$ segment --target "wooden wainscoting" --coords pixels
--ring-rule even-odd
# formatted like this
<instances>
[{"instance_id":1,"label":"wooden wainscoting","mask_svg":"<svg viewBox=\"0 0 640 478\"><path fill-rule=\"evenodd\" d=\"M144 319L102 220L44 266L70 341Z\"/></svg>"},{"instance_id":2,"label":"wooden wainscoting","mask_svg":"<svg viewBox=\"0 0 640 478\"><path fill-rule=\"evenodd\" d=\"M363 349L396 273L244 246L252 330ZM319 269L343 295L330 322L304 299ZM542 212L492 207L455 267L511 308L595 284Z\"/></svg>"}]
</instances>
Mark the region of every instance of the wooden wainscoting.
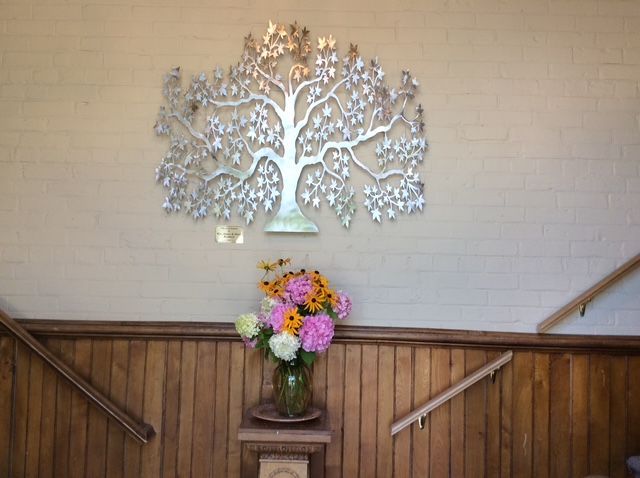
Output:
<instances>
[{"instance_id":1,"label":"wooden wainscoting","mask_svg":"<svg viewBox=\"0 0 640 478\"><path fill-rule=\"evenodd\" d=\"M329 352L314 365L314 403L329 410L334 435L323 462L313 461L313 477L447 477L582 478L590 473L626 478L625 457L640 453L640 338L570 337L354 327L341 327ZM158 435L145 446L127 436L10 336L0 336L0 477L195 477L256 477L257 459L252 453L242 450L235 436L244 410L267 397L270 368L256 351L247 351L236 338L231 324L141 324L22 321L46 346L129 413L153 425ZM391 438L391 423L506 350L514 349L514 359L499 372L494 383L485 379L434 411L427 420L424 431L413 425Z\"/></svg>"}]
</instances>

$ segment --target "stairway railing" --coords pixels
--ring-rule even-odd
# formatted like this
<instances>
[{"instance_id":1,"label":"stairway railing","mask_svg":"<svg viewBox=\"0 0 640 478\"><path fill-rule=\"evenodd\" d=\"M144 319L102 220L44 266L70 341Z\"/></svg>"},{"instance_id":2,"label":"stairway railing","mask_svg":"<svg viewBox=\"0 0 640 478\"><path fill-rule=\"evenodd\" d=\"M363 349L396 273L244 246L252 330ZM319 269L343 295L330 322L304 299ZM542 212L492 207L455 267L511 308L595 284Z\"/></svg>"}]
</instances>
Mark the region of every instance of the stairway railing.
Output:
<instances>
[{"instance_id":1,"label":"stairway railing","mask_svg":"<svg viewBox=\"0 0 640 478\"><path fill-rule=\"evenodd\" d=\"M537 329L538 333L544 333L561 321L577 308L581 316L584 316L587 303L591 301L595 295L601 292L626 275L640 266L640 253L600 280L600 281L550 316L538 325Z\"/></svg>"},{"instance_id":2,"label":"stairway railing","mask_svg":"<svg viewBox=\"0 0 640 478\"><path fill-rule=\"evenodd\" d=\"M500 356L466 377L459 382L453 385L420 407L416 409L399 420L393 423L391 430L391 435L394 435L409 425L417 419L420 429L424 428L424 421L428 413L454 397L485 377L492 374L503 366L512 359L513 351L509 351L500 355Z\"/></svg>"},{"instance_id":3,"label":"stairway railing","mask_svg":"<svg viewBox=\"0 0 640 478\"><path fill-rule=\"evenodd\" d=\"M143 422L139 423L125 413L106 397L80 376L72 369L54 355L18 323L0 309L0 323L32 352L36 354L45 362L53 368L55 372L64 378L102 412L113 420L129 434L141 442L146 444L156 433L151 425Z\"/></svg>"}]
</instances>

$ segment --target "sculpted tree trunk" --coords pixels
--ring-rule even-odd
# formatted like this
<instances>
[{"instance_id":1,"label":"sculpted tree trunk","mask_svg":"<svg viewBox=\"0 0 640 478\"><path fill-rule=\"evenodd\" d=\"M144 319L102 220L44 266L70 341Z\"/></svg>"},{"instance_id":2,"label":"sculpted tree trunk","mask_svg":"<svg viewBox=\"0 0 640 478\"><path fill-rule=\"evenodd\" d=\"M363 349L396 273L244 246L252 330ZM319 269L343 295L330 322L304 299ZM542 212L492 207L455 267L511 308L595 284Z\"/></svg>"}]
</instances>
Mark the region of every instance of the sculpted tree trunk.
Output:
<instances>
[{"instance_id":1,"label":"sculpted tree trunk","mask_svg":"<svg viewBox=\"0 0 640 478\"><path fill-rule=\"evenodd\" d=\"M298 182L302 168L298 165L287 162L280 167L280 171L282 179L282 189L280 195L280 206L274 218L266 225L264 230L268 232L291 232L314 233L318 232L317 226L302 213L297 201L297 192Z\"/></svg>"}]
</instances>

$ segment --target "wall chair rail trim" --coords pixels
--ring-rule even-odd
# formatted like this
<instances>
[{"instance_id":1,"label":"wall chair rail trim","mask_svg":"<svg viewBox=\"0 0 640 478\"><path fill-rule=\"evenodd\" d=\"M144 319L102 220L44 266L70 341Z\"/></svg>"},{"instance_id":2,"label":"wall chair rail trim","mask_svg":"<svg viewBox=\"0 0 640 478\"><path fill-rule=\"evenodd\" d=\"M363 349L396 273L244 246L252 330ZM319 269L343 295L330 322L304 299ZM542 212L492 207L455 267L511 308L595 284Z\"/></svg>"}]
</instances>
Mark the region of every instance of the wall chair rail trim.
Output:
<instances>
[{"instance_id":1,"label":"wall chair rail trim","mask_svg":"<svg viewBox=\"0 0 640 478\"><path fill-rule=\"evenodd\" d=\"M341 343L368 343L398 345L434 345L439 346L489 348L498 350L517 349L531 349L553 351L601 351L614 354L640 354L640 336L567 335L561 334L541 334L483 331L357 326L348 326L338 325L336 329L336 342ZM88 337L98 338L149 339L168 339L232 341L240 340L233 323L221 322L128 322L22 319L18 322L32 334L38 336L67 338Z\"/></svg>"}]
</instances>

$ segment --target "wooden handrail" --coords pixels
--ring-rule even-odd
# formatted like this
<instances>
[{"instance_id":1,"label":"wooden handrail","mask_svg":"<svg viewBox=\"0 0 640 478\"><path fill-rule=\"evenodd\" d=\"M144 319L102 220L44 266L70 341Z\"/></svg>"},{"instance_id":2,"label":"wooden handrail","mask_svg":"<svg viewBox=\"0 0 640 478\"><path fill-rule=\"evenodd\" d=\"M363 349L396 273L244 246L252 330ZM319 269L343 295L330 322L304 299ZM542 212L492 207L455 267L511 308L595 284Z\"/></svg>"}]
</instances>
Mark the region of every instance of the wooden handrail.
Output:
<instances>
[{"instance_id":1,"label":"wooden handrail","mask_svg":"<svg viewBox=\"0 0 640 478\"><path fill-rule=\"evenodd\" d=\"M640 253L605 277L593 286L587 290L543 321L537 327L538 333L544 333L563 319L577 308L579 309L581 316L584 315L586 304L591 301L593 297L636 268L640 265Z\"/></svg>"},{"instance_id":2,"label":"wooden handrail","mask_svg":"<svg viewBox=\"0 0 640 478\"><path fill-rule=\"evenodd\" d=\"M101 411L106 415L111 418L128 433L142 443L147 443L155 434L153 427L145 422L139 423L121 410L110 400L54 355L19 324L0 309L0 321L16 338L53 368L55 372L63 377Z\"/></svg>"},{"instance_id":3,"label":"wooden handrail","mask_svg":"<svg viewBox=\"0 0 640 478\"><path fill-rule=\"evenodd\" d=\"M423 427L422 422L424 417L433 410L446 402L472 385L494 372L512 359L513 353L511 350L502 354L498 357L484 366L450 387L420 407L410 413L401 419L393 423L391 430L391 435L394 435L418 419L421 428Z\"/></svg>"}]
</instances>

